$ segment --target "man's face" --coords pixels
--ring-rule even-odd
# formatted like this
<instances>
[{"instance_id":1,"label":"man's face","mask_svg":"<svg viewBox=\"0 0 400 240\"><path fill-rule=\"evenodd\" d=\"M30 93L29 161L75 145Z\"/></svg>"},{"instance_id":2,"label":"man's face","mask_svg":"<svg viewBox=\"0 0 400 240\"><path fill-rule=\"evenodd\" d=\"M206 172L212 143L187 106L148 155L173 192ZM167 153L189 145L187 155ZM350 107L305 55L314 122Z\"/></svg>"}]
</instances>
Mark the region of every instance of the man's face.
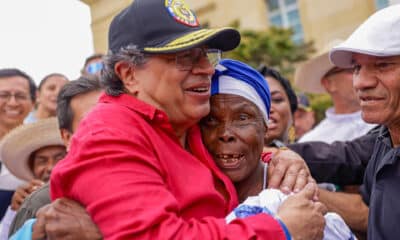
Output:
<instances>
[{"instance_id":1,"label":"man's face","mask_svg":"<svg viewBox=\"0 0 400 240\"><path fill-rule=\"evenodd\" d=\"M72 133L68 130L64 128L60 129L61 133L61 136L65 145L67 149L68 152L69 149L70 141L73 134L77 129L79 125L80 122L84 117L95 105L96 104L101 93L100 89L99 91L93 91L75 96L71 99L70 104L71 109L73 113L72 126Z\"/></svg>"},{"instance_id":2,"label":"man's face","mask_svg":"<svg viewBox=\"0 0 400 240\"><path fill-rule=\"evenodd\" d=\"M214 72L214 68L203 51L198 48L174 54L164 54L151 57L145 65L140 67L135 68L134 76L136 80L136 97L141 100L150 104L163 111L168 115L169 121L173 126L176 131L184 130L188 127L196 123L203 117L209 113L210 108L209 104L210 92L210 77ZM192 66L187 66L189 62L193 62Z\"/></svg>"},{"instance_id":3,"label":"man's face","mask_svg":"<svg viewBox=\"0 0 400 240\"><path fill-rule=\"evenodd\" d=\"M315 113L312 111L308 111L304 109L300 108L298 108L294 114L294 122L296 134L296 139L298 139L306 133L312 129L315 123Z\"/></svg>"},{"instance_id":4,"label":"man's face","mask_svg":"<svg viewBox=\"0 0 400 240\"><path fill-rule=\"evenodd\" d=\"M82 69L82 74L85 75L95 75L99 77L100 77L101 71L103 67L103 65L102 58L100 57L98 58L90 59L92 60L88 61L87 63L84 67L83 71Z\"/></svg>"},{"instance_id":5,"label":"man's face","mask_svg":"<svg viewBox=\"0 0 400 240\"><path fill-rule=\"evenodd\" d=\"M400 56L390 57L378 57L361 54L353 54L354 68L354 75L353 84L360 102L363 118L366 122L386 125L389 128L400 125Z\"/></svg>"},{"instance_id":6,"label":"man's face","mask_svg":"<svg viewBox=\"0 0 400 240\"><path fill-rule=\"evenodd\" d=\"M75 132L80 122L83 118L96 104L98 100L101 93L101 91L92 91L84 94L80 94L72 98L70 103L71 109L73 113L72 127L72 131Z\"/></svg>"},{"instance_id":7,"label":"man's face","mask_svg":"<svg viewBox=\"0 0 400 240\"><path fill-rule=\"evenodd\" d=\"M335 95L344 102L346 102L349 109L359 109L359 102L354 90L352 81L353 77L352 70L350 69L341 69L336 67L329 71L322 81L326 81L323 84L327 92L331 95ZM338 98L334 98L334 100L336 99Z\"/></svg>"},{"instance_id":8,"label":"man's face","mask_svg":"<svg viewBox=\"0 0 400 240\"><path fill-rule=\"evenodd\" d=\"M0 125L2 128L11 129L23 123L23 121L32 109L33 105L29 89L29 84L28 80L22 77L18 76L12 77L5 77L0 79Z\"/></svg>"},{"instance_id":9,"label":"man's face","mask_svg":"<svg viewBox=\"0 0 400 240\"><path fill-rule=\"evenodd\" d=\"M47 146L41 148L33 153L32 152L33 169L33 173L36 179L39 179L45 182L49 181L51 172L56 163L65 157L66 151L64 146Z\"/></svg>"}]
</instances>

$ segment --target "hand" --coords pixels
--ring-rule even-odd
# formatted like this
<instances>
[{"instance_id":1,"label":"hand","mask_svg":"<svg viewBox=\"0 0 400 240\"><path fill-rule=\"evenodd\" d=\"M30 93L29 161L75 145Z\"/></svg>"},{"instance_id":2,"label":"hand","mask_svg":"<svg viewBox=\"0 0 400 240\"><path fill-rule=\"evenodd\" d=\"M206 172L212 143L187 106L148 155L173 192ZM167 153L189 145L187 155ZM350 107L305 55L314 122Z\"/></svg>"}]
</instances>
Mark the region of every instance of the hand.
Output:
<instances>
[{"instance_id":1,"label":"hand","mask_svg":"<svg viewBox=\"0 0 400 240\"><path fill-rule=\"evenodd\" d=\"M278 209L277 215L284 223L288 229L293 239L300 240L313 240L322 239L325 222L324 216L327 211L326 207L322 203L313 201L312 199L317 189L317 185L312 183L308 183L305 188L298 193L287 198Z\"/></svg>"},{"instance_id":2,"label":"hand","mask_svg":"<svg viewBox=\"0 0 400 240\"><path fill-rule=\"evenodd\" d=\"M44 183L43 181L36 179L34 179L29 182L17 188L14 194L13 195L11 202L11 209L15 211L19 210L20 207L23 202L27 196L31 194L34 191L43 185Z\"/></svg>"},{"instance_id":3,"label":"hand","mask_svg":"<svg viewBox=\"0 0 400 240\"><path fill-rule=\"evenodd\" d=\"M97 227L93 222L91 218L83 207L78 203L68 199L64 198L62 199L58 199L52 203L40 209L37 213L37 221L33 228L35 236L42 237L44 232L48 240L57 239L68 240L79 239L84 240L86 239L91 240L102 239L102 235Z\"/></svg>"},{"instance_id":4,"label":"hand","mask_svg":"<svg viewBox=\"0 0 400 240\"><path fill-rule=\"evenodd\" d=\"M315 180L311 176L310 172L304 160L301 156L294 152L290 150L285 148L286 149L280 149L273 153L271 161L269 164L268 173L268 188L280 188L281 191L287 194L291 192L299 192L308 183L315 183ZM318 200L316 194L314 200Z\"/></svg>"}]
</instances>

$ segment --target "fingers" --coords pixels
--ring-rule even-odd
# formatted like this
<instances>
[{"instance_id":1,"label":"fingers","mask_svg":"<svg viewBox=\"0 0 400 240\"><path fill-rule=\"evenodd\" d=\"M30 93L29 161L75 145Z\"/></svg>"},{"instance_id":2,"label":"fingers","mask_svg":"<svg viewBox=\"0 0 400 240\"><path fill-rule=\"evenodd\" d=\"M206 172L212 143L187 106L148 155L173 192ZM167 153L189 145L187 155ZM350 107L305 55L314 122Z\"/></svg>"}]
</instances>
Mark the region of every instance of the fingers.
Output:
<instances>
[{"instance_id":1,"label":"fingers","mask_svg":"<svg viewBox=\"0 0 400 240\"><path fill-rule=\"evenodd\" d=\"M20 207L24 200L29 194L28 191L27 193L25 188L24 190L24 186L16 189L15 193L13 195L11 202L11 209L15 211L17 211Z\"/></svg>"},{"instance_id":2,"label":"fingers","mask_svg":"<svg viewBox=\"0 0 400 240\"><path fill-rule=\"evenodd\" d=\"M302 190L298 193L300 196L304 196L306 198L310 200L313 200L314 195L317 190L317 185L313 183L308 183L303 190Z\"/></svg>"},{"instance_id":3,"label":"fingers","mask_svg":"<svg viewBox=\"0 0 400 240\"><path fill-rule=\"evenodd\" d=\"M315 207L317 211L318 212L322 214L323 217L328 211L327 207L322 203L320 202L314 202Z\"/></svg>"},{"instance_id":4,"label":"fingers","mask_svg":"<svg viewBox=\"0 0 400 240\"><path fill-rule=\"evenodd\" d=\"M45 223L44 218L37 218L36 221L32 227L32 240L40 240L45 239L46 235L45 230Z\"/></svg>"},{"instance_id":5,"label":"fingers","mask_svg":"<svg viewBox=\"0 0 400 240\"><path fill-rule=\"evenodd\" d=\"M268 182L268 187L273 188L280 188L282 192L286 193L295 192L299 192L310 180L310 173L308 168L304 160L296 153L290 150L283 150L279 149L272 157L268 173L269 177Z\"/></svg>"},{"instance_id":6,"label":"fingers","mask_svg":"<svg viewBox=\"0 0 400 240\"><path fill-rule=\"evenodd\" d=\"M278 189L280 186L283 179L285 175L287 166L283 163L284 164L279 164L275 165L271 162L268 168L268 188L274 188Z\"/></svg>"},{"instance_id":7,"label":"fingers","mask_svg":"<svg viewBox=\"0 0 400 240\"><path fill-rule=\"evenodd\" d=\"M36 221L32 229L32 239L34 240L45 239L46 235L45 226L46 221L45 214L47 210L50 206L50 204L48 204L39 209L36 214Z\"/></svg>"},{"instance_id":8,"label":"fingers","mask_svg":"<svg viewBox=\"0 0 400 240\"><path fill-rule=\"evenodd\" d=\"M294 192L296 193L298 192L305 187L305 186L309 181L309 176L308 172L304 169L301 169L298 174L296 180L294 187Z\"/></svg>"},{"instance_id":9,"label":"fingers","mask_svg":"<svg viewBox=\"0 0 400 240\"><path fill-rule=\"evenodd\" d=\"M299 173L303 170L303 174L307 174L302 165L298 164L293 164L289 166L288 167L285 176L281 185L281 191L288 194L289 193L293 191L294 191L294 186L299 176ZM301 176L299 177L303 177L303 179L298 181L301 183L306 181L303 176ZM303 188L299 188L298 190L297 188L297 192L299 191Z\"/></svg>"}]
</instances>

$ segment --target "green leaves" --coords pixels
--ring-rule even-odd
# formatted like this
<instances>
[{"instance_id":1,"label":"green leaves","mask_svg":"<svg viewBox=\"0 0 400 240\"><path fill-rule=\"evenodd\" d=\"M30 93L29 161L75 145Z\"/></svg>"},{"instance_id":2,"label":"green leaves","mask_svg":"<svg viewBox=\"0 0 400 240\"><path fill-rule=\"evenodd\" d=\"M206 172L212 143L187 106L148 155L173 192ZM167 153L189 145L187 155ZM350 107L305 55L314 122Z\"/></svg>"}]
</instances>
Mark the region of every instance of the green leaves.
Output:
<instances>
[{"instance_id":1,"label":"green leaves","mask_svg":"<svg viewBox=\"0 0 400 240\"><path fill-rule=\"evenodd\" d=\"M263 64L274 68L280 71L285 76L291 79L294 71L294 65L299 62L306 60L313 51L313 42L296 44L292 39L293 31L290 29L286 29L274 27L270 27L269 30L264 31L244 30L241 31L242 38L241 43L238 48L226 54L224 57L236 59L244 62L256 68Z\"/></svg>"}]
</instances>

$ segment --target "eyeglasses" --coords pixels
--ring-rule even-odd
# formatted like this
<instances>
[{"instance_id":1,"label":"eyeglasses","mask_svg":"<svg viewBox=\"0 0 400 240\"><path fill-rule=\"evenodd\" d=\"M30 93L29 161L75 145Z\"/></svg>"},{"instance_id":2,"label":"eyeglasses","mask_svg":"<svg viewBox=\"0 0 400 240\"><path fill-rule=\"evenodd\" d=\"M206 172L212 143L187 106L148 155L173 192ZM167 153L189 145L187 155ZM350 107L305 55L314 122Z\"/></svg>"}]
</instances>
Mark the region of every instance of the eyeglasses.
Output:
<instances>
[{"instance_id":1,"label":"eyeglasses","mask_svg":"<svg viewBox=\"0 0 400 240\"><path fill-rule=\"evenodd\" d=\"M86 69L87 73L91 74L95 74L100 71L101 71L103 67L103 63L101 62L94 62L90 64L86 67Z\"/></svg>"},{"instance_id":2,"label":"eyeglasses","mask_svg":"<svg viewBox=\"0 0 400 240\"><path fill-rule=\"evenodd\" d=\"M20 102L27 101L29 99L29 95L24 93L19 92L15 93L13 93L5 91L0 91L0 101L5 102L6 102L10 100L12 96L14 97L16 101Z\"/></svg>"},{"instance_id":3,"label":"eyeglasses","mask_svg":"<svg viewBox=\"0 0 400 240\"><path fill-rule=\"evenodd\" d=\"M328 77L336 74L344 72L349 73L353 73L353 68L342 68L334 67L328 71L324 76L324 77Z\"/></svg>"},{"instance_id":4,"label":"eyeglasses","mask_svg":"<svg viewBox=\"0 0 400 240\"><path fill-rule=\"evenodd\" d=\"M169 59L174 59L175 61L176 67L180 70L185 71L189 71L193 69L193 67L197 65L203 58L207 58L208 62L213 66L217 65L221 58L221 51L217 49L194 48L189 50L181 52L180 52L174 55L170 54L160 55L162 57Z\"/></svg>"}]
</instances>

